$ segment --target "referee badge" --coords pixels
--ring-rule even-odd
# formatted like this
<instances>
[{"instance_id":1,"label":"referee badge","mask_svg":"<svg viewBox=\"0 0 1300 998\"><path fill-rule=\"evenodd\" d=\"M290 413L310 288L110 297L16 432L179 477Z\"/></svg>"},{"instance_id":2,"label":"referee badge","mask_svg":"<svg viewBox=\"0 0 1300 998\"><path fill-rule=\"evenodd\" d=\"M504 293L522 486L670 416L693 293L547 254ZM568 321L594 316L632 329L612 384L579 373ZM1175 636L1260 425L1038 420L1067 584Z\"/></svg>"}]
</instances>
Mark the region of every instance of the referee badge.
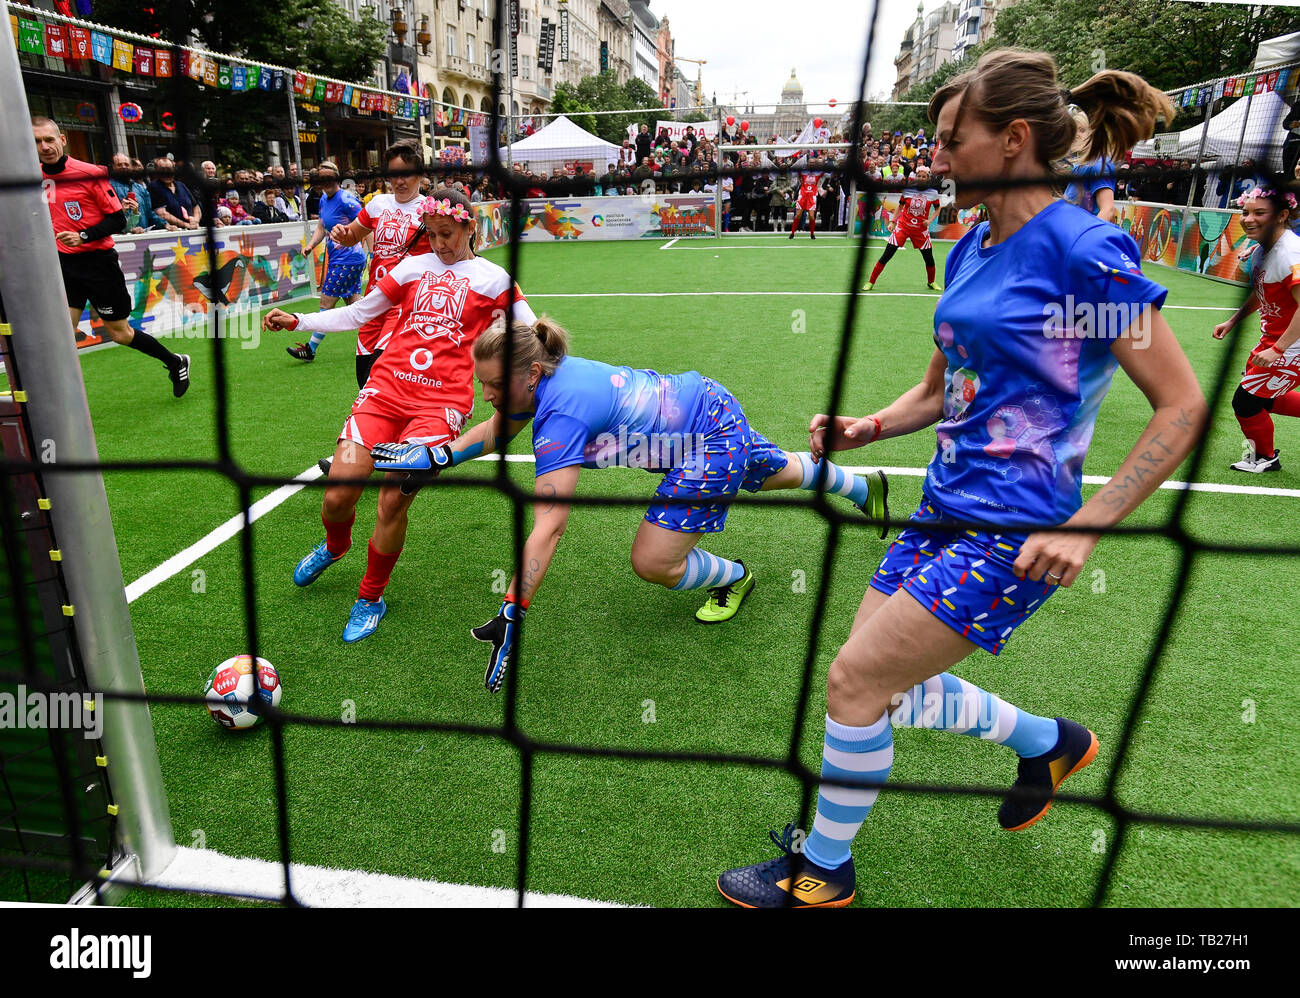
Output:
<instances>
[{"instance_id":1,"label":"referee badge","mask_svg":"<svg viewBox=\"0 0 1300 998\"><path fill-rule=\"evenodd\" d=\"M82 218L82 210L79 201L64 201L65 210L69 218L73 221L80 221Z\"/></svg>"}]
</instances>

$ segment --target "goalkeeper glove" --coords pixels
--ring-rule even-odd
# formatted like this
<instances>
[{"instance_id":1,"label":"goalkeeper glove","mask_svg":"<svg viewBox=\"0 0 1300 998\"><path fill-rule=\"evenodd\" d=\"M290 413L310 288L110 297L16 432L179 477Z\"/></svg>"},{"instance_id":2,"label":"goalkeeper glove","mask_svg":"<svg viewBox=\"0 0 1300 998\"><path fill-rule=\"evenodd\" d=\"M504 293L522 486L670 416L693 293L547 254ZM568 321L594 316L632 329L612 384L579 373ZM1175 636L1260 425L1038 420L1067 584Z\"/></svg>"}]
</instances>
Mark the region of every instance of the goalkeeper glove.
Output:
<instances>
[{"instance_id":1,"label":"goalkeeper glove","mask_svg":"<svg viewBox=\"0 0 1300 998\"><path fill-rule=\"evenodd\" d=\"M470 630L473 638L493 645L484 679L486 688L491 692L498 692L513 661L515 644L519 626L524 616L525 608L517 603L503 601L497 616L485 624Z\"/></svg>"},{"instance_id":2,"label":"goalkeeper glove","mask_svg":"<svg viewBox=\"0 0 1300 998\"><path fill-rule=\"evenodd\" d=\"M409 496L414 494L444 469L452 467L454 462L451 450L444 446L428 447L422 444L380 443L371 449L375 469L408 473L399 486L403 494Z\"/></svg>"}]
</instances>

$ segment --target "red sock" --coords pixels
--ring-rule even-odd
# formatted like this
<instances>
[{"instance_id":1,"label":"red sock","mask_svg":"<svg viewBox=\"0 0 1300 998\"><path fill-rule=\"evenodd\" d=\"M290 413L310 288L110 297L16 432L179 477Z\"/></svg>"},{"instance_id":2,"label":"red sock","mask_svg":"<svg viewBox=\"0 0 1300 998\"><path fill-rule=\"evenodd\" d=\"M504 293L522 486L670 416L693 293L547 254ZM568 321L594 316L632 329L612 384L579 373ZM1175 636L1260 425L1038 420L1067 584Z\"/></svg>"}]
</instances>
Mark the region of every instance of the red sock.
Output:
<instances>
[{"instance_id":1,"label":"red sock","mask_svg":"<svg viewBox=\"0 0 1300 998\"><path fill-rule=\"evenodd\" d=\"M808 212L808 219L810 236L815 234L815 216L812 212Z\"/></svg>"},{"instance_id":2,"label":"red sock","mask_svg":"<svg viewBox=\"0 0 1300 998\"><path fill-rule=\"evenodd\" d=\"M883 261L878 261L874 266L870 277L869 282L873 284L877 281L885 266Z\"/></svg>"},{"instance_id":3,"label":"red sock","mask_svg":"<svg viewBox=\"0 0 1300 998\"><path fill-rule=\"evenodd\" d=\"M1274 456L1274 426L1269 412L1265 410L1247 418L1237 417L1245 437L1254 445L1256 458L1268 458Z\"/></svg>"},{"instance_id":4,"label":"red sock","mask_svg":"<svg viewBox=\"0 0 1300 998\"><path fill-rule=\"evenodd\" d=\"M927 279L927 283L932 284L934 283L936 274L936 266L926 266Z\"/></svg>"},{"instance_id":5,"label":"red sock","mask_svg":"<svg viewBox=\"0 0 1300 998\"><path fill-rule=\"evenodd\" d=\"M392 571L401 553L401 549L390 554L382 553L375 549L373 542L369 542L367 569L359 588L359 598L370 601L374 601L380 599L389 580Z\"/></svg>"},{"instance_id":6,"label":"red sock","mask_svg":"<svg viewBox=\"0 0 1300 998\"><path fill-rule=\"evenodd\" d=\"M355 510L346 521L334 522L326 520L322 512L322 519L326 532L326 547L332 556L338 557L349 551L352 541L351 532L355 517Z\"/></svg>"},{"instance_id":7,"label":"red sock","mask_svg":"<svg viewBox=\"0 0 1300 998\"><path fill-rule=\"evenodd\" d=\"M1293 391L1282 395L1274 400L1272 414L1294 417L1300 417L1300 392Z\"/></svg>"}]
</instances>

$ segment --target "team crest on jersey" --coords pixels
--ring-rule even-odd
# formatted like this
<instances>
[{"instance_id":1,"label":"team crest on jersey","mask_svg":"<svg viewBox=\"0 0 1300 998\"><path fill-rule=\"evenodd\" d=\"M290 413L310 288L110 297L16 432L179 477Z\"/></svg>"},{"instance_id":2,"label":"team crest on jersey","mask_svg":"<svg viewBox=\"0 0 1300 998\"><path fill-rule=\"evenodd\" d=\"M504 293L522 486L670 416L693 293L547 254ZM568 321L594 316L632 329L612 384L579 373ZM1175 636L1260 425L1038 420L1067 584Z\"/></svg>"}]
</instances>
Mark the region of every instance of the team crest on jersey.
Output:
<instances>
[{"instance_id":1,"label":"team crest on jersey","mask_svg":"<svg viewBox=\"0 0 1300 998\"><path fill-rule=\"evenodd\" d=\"M375 252L379 255L386 256L393 255L404 246L412 227L411 217L400 210L386 209L380 216L374 231Z\"/></svg>"},{"instance_id":2,"label":"team crest on jersey","mask_svg":"<svg viewBox=\"0 0 1300 998\"><path fill-rule=\"evenodd\" d=\"M409 327L426 339L433 339L446 334L456 346L460 346L465 335L461 319L471 283L469 278L459 278L450 270L439 274L427 273L423 275L416 290Z\"/></svg>"},{"instance_id":3,"label":"team crest on jersey","mask_svg":"<svg viewBox=\"0 0 1300 998\"><path fill-rule=\"evenodd\" d=\"M379 389L375 388L363 387L360 392L353 407L360 405L367 400L379 394Z\"/></svg>"},{"instance_id":4,"label":"team crest on jersey","mask_svg":"<svg viewBox=\"0 0 1300 998\"><path fill-rule=\"evenodd\" d=\"M78 201L64 201L65 212L72 221L80 221L83 217L81 205Z\"/></svg>"}]
</instances>

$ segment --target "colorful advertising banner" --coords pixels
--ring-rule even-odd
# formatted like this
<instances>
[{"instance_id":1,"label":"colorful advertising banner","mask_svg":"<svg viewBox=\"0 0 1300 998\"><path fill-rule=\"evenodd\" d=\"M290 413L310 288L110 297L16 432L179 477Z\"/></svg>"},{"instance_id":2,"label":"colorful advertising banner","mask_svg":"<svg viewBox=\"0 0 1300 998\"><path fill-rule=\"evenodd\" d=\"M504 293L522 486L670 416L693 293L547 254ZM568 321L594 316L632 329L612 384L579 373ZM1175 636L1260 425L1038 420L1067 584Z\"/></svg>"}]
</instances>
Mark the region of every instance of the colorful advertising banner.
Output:
<instances>
[{"instance_id":1,"label":"colorful advertising banner","mask_svg":"<svg viewBox=\"0 0 1300 998\"><path fill-rule=\"evenodd\" d=\"M241 338L250 349L260 342L260 312L270 304L310 293L312 261L302 254L302 223L279 226L235 226L216 230L217 262L215 275L210 273L205 232L157 232L115 237L115 246L134 306L128 321L134 329L174 338L204 338L212 336L213 285L229 300L222 323L223 337ZM102 342L102 322L96 317L92 322L85 312L78 326L78 347ZM178 351L184 348L173 342L168 345Z\"/></svg>"},{"instance_id":2,"label":"colorful advertising banner","mask_svg":"<svg viewBox=\"0 0 1300 998\"><path fill-rule=\"evenodd\" d=\"M670 140L679 141L685 136L687 127L693 128L696 136L703 136L708 138L712 141L717 140L719 133L718 122L714 120L687 122L672 120L658 120L651 130L652 138L658 137L659 129L667 129ZM629 139L634 141L639 131L639 123L628 125L627 131Z\"/></svg>"},{"instance_id":3,"label":"colorful advertising banner","mask_svg":"<svg viewBox=\"0 0 1300 998\"><path fill-rule=\"evenodd\" d=\"M1242 227L1240 212L1195 207L1187 214L1185 225L1183 209L1175 206L1137 202L1118 202L1117 224L1137 242L1144 262L1154 262L1189 272L1242 284L1248 282L1249 257L1256 244L1247 238Z\"/></svg>"},{"instance_id":4,"label":"colorful advertising banner","mask_svg":"<svg viewBox=\"0 0 1300 998\"><path fill-rule=\"evenodd\" d=\"M853 225L853 236L860 235L870 209L869 236L882 238L887 237L890 233L899 208L900 198L896 192L874 198L874 208L868 209L869 198L868 194L860 193L857 197L857 209ZM979 209L959 210L949 205L940 208L930 222L929 230L932 239L957 240L979 221Z\"/></svg>"},{"instance_id":5,"label":"colorful advertising banner","mask_svg":"<svg viewBox=\"0 0 1300 998\"><path fill-rule=\"evenodd\" d=\"M667 195L572 199L531 199L523 202L523 220L520 237L522 241L549 242L568 240L586 240L655 239L715 235L714 200L711 195Z\"/></svg>"}]
</instances>

